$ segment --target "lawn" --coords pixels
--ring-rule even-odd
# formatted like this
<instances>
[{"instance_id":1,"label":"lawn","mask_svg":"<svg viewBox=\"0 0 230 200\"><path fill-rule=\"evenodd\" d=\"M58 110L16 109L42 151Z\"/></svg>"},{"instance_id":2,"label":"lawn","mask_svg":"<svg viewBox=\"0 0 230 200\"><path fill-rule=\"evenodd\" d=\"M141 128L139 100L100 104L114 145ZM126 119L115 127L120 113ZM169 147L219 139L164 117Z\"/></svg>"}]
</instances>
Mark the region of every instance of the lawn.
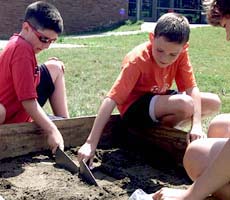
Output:
<instances>
[{"instance_id":1,"label":"lawn","mask_svg":"<svg viewBox=\"0 0 230 200\"><path fill-rule=\"evenodd\" d=\"M132 49L132 48L148 39L148 33L140 33L142 34L123 36L112 36L96 38L89 38L85 39L68 37L62 37L58 42L82 45L84 47L77 48L49 49L39 54L38 57L39 62L43 62L48 58L52 56L58 57L63 60L66 66L65 74L67 90L68 102L69 109L71 117L96 114L99 106L102 100L112 85L120 71L121 62L126 53ZM230 50L230 44L225 39L225 32L223 28L205 27L200 28L195 28L191 30L190 43L190 57L192 62L199 87L201 91L213 92L218 94L221 98L223 103L221 112L230 112L230 72L230 58L229 54Z\"/></svg>"}]
</instances>

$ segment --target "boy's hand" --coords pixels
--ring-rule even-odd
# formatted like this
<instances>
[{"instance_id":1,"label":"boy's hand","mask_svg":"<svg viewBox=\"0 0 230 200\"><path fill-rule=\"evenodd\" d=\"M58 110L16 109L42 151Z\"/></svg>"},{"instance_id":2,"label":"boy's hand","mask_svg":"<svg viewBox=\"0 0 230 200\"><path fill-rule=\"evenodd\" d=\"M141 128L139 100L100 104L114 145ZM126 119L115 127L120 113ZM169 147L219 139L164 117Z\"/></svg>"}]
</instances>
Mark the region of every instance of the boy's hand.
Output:
<instances>
[{"instance_id":1,"label":"boy's hand","mask_svg":"<svg viewBox=\"0 0 230 200\"><path fill-rule=\"evenodd\" d=\"M200 139L207 138L207 136L202 130L198 131L191 130L187 136L187 142L190 143L195 140Z\"/></svg>"},{"instance_id":2,"label":"boy's hand","mask_svg":"<svg viewBox=\"0 0 230 200\"><path fill-rule=\"evenodd\" d=\"M78 152L78 161L81 162L79 161L84 160L86 163L89 159L89 167L92 168L94 155L95 155L95 148L93 148L91 144L86 142L84 145L82 145Z\"/></svg>"},{"instance_id":3,"label":"boy's hand","mask_svg":"<svg viewBox=\"0 0 230 200\"><path fill-rule=\"evenodd\" d=\"M58 130L54 130L56 131L53 131L49 133L48 133L47 137L48 145L49 145L51 149L53 154L56 152L57 147L58 147L62 150L64 150L64 143L63 138L61 134Z\"/></svg>"},{"instance_id":4,"label":"boy's hand","mask_svg":"<svg viewBox=\"0 0 230 200\"><path fill-rule=\"evenodd\" d=\"M22 103L24 107L27 112L38 126L40 126L44 131L47 137L47 141L49 146L52 151L52 153L55 153L56 150L59 145L60 149L64 150L64 142L61 134L54 123L50 120L46 114L38 103L36 99L31 99L29 100L22 101Z\"/></svg>"}]
</instances>

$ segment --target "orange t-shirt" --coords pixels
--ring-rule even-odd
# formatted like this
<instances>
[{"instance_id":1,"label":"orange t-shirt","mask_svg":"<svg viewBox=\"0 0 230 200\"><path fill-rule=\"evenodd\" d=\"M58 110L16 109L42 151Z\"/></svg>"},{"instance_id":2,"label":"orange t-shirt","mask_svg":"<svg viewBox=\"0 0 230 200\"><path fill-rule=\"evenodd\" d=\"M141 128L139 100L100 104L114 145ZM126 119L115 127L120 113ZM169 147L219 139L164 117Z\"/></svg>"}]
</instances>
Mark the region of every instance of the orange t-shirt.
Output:
<instances>
[{"instance_id":1,"label":"orange t-shirt","mask_svg":"<svg viewBox=\"0 0 230 200\"><path fill-rule=\"evenodd\" d=\"M175 62L165 68L160 68L155 61L152 55L152 46L151 42L146 42L136 47L130 52L126 55L122 63L122 70L120 74L109 92L107 96L114 100L122 117L125 112L129 107L129 106L142 96L147 93L160 94L164 94L171 87L174 80L175 80L178 90L178 91L182 92L192 87L196 87L196 83L191 64L189 59L188 50L188 45L186 45L181 53Z\"/></svg>"}]
</instances>

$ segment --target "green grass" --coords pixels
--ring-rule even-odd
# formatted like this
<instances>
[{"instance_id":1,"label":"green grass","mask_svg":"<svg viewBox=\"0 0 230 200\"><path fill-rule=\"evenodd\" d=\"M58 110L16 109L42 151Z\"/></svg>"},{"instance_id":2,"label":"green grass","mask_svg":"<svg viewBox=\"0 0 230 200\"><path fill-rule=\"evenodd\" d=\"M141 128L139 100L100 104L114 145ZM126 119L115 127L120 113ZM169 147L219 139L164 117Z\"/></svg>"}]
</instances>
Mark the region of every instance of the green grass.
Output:
<instances>
[{"instance_id":1,"label":"green grass","mask_svg":"<svg viewBox=\"0 0 230 200\"><path fill-rule=\"evenodd\" d=\"M141 23L142 25L143 21L134 21L129 20L125 21L125 24L119 27L112 31L118 32L121 31L121 32L124 31L130 31L141 30Z\"/></svg>"},{"instance_id":2,"label":"green grass","mask_svg":"<svg viewBox=\"0 0 230 200\"><path fill-rule=\"evenodd\" d=\"M106 94L113 84L120 71L121 62L126 53L132 49L132 48L148 39L148 33L142 33L137 35L121 36L113 36L98 38L92 38L84 39L65 37L62 38L61 42L83 45L85 46L81 48L61 49L49 49L39 54L38 59L41 62L45 61L48 57L55 56L63 60L66 66L66 71L65 75L67 88L68 104L71 117L96 114L99 106ZM225 29L209 27L203 27L201 28L196 28L191 30L190 45L190 55L191 61L194 67L195 74L199 87L201 91L212 92L219 94L223 102L222 112L230 112L230 58L229 54L230 50L230 44L225 39Z\"/></svg>"},{"instance_id":3,"label":"green grass","mask_svg":"<svg viewBox=\"0 0 230 200\"><path fill-rule=\"evenodd\" d=\"M138 20L140 21L127 20L123 23L124 22L117 24L113 25L106 28L107 27L98 28L94 30L83 32L81 32L77 33L78 36L83 35L100 34L111 32L119 32L130 31L134 31L141 30L141 26L143 22L144 21ZM64 43L65 37L61 36L58 40L59 43Z\"/></svg>"},{"instance_id":4,"label":"green grass","mask_svg":"<svg viewBox=\"0 0 230 200\"><path fill-rule=\"evenodd\" d=\"M49 57L54 56L59 57L66 64L65 76L66 80L69 108L71 116L79 116L83 115L96 114L99 104L106 94L112 85L120 71L121 62L125 54L135 46L140 43L146 40L146 35L140 34L131 37L129 36L115 36L99 38L79 39L71 39L67 38L63 41L82 45L86 46L82 48L62 49L50 49L39 54L39 61L43 62Z\"/></svg>"},{"instance_id":5,"label":"green grass","mask_svg":"<svg viewBox=\"0 0 230 200\"><path fill-rule=\"evenodd\" d=\"M229 42L226 41L225 37L225 30L221 28L207 27L192 29L190 44L190 51L189 49L192 64L193 64L197 81L201 91L208 91L216 93L220 96L223 102L222 108L222 112L230 112L230 104L229 100L230 94L230 59L229 55L230 49Z\"/></svg>"}]
</instances>

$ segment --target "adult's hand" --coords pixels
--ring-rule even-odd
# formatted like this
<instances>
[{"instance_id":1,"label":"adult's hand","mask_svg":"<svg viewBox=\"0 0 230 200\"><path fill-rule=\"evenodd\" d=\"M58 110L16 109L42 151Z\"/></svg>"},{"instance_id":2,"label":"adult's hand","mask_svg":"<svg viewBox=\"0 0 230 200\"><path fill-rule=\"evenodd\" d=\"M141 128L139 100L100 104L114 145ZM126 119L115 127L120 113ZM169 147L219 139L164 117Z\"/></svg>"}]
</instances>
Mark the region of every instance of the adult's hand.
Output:
<instances>
[{"instance_id":1,"label":"adult's hand","mask_svg":"<svg viewBox=\"0 0 230 200\"><path fill-rule=\"evenodd\" d=\"M193 198L189 197L188 192L187 190L179 189L165 188L163 188L158 191L154 193L153 194L153 200L193 200L191 199Z\"/></svg>"}]
</instances>

